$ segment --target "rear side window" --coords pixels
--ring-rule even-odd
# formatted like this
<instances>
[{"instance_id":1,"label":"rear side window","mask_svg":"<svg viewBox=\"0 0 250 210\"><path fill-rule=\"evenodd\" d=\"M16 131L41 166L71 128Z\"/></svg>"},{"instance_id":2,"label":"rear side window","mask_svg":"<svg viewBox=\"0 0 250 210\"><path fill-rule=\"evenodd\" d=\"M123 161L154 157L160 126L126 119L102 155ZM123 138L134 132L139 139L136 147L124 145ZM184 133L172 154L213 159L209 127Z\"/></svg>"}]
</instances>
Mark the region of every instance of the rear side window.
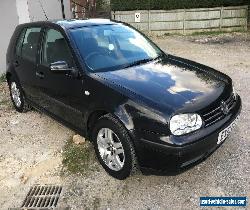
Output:
<instances>
[{"instance_id":1,"label":"rear side window","mask_svg":"<svg viewBox=\"0 0 250 210\"><path fill-rule=\"evenodd\" d=\"M26 29L23 29L18 38L16 45L16 54L17 56L21 56L22 47L23 41L25 35Z\"/></svg>"},{"instance_id":2,"label":"rear side window","mask_svg":"<svg viewBox=\"0 0 250 210\"><path fill-rule=\"evenodd\" d=\"M41 28L35 27L33 28L27 28L23 41L21 53L22 58L26 59L30 61L35 62L36 60L37 51Z\"/></svg>"}]
</instances>

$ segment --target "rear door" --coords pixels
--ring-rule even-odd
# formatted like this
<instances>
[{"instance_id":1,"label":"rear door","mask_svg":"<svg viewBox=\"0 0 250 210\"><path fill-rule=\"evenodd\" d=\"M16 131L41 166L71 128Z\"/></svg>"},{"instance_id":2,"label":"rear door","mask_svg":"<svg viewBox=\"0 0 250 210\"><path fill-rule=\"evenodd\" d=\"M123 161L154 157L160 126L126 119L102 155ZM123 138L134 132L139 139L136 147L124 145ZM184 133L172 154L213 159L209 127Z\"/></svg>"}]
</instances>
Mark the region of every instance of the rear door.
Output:
<instances>
[{"instance_id":1,"label":"rear door","mask_svg":"<svg viewBox=\"0 0 250 210\"><path fill-rule=\"evenodd\" d=\"M43 36L43 40L41 45L40 62L38 66L37 72L41 75L43 75L39 82L39 94L41 97L39 100L39 104L45 109L60 119L69 123L78 129L82 129L84 125L83 124L83 117L86 110L85 104L87 103L83 90L84 84L81 77L77 77L69 73L65 72L52 72L50 69L50 64L56 62L61 61L65 61L69 67L77 69L73 55L68 43L63 33L56 29L52 28L47 28L44 32Z\"/></svg>"},{"instance_id":2,"label":"rear door","mask_svg":"<svg viewBox=\"0 0 250 210\"><path fill-rule=\"evenodd\" d=\"M27 27L29 28L24 28L21 33L17 42L14 61L15 71L16 72L27 99L34 101L36 100L37 94L37 89L36 80L37 82L36 73L37 63L38 51L37 53L39 43L41 28L42 27Z\"/></svg>"}]
</instances>

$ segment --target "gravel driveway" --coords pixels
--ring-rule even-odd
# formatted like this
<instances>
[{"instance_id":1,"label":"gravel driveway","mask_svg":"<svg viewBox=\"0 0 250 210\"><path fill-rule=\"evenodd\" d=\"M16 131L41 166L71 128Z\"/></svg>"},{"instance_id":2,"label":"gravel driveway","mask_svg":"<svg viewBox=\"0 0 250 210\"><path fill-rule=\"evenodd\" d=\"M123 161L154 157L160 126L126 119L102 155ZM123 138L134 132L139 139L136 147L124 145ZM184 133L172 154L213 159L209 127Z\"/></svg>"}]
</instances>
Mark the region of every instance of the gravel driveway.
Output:
<instances>
[{"instance_id":1,"label":"gravel driveway","mask_svg":"<svg viewBox=\"0 0 250 210\"><path fill-rule=\"evenodd\" d=\"M72 139L74 132L46 116L34 111L23 114L18 113L13 110L8 97L8 91L5 83L0 84L0 209L6 209L10 207L19 207L32 184L59 184L63 186L63 194L59 201L59 206L68 206L77 210L89 208L104 209L199 209L199 196L206 196L250 196L250 117L250 35L237 33L215 36L179 36L154 38L161 48L170 53L200 62L213 67L229 75L233 78L237 92L241 95L243 102L243 107L240 121L238 127L220 148L204 162L186 172L176 176L149 176L137 175L122 181L116 180L107 175L98 163L94 159L95 169L84 175L69 173L62 169L62 149L68 140Z\"/></svg>"}]
</instances>

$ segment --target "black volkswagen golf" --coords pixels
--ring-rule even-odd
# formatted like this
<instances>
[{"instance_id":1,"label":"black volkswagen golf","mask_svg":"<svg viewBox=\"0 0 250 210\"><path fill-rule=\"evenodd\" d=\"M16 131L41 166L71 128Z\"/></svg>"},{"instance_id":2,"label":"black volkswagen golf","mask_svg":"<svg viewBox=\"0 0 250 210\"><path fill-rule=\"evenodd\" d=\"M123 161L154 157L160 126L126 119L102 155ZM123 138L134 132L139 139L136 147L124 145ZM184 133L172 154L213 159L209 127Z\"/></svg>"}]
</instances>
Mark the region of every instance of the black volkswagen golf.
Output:
<instances>
[{"instance_id":1,"label":"black volkswagen golf","mask_svg":"<svg viewBox=\"0 0 250 210\"><path fill-rule=\"evenodd\" d=\"M236 124L241 110L241 97L235 93L231 78L224 74L211 68L189 60L165 53L145 36L133 28L124 23L101 19L90 19L88 20L69 20L38 22L19 25L12 36L7 53L7 70L6 74L11 96L15 109L20 112L26 112L32 107L44 112L87 138L93 142L96 154L103 168L112 176L118 179L124 179L134 172L138 168L145 173L176 174L205 159L222 144Z\"/></svg>"}]
</instances>

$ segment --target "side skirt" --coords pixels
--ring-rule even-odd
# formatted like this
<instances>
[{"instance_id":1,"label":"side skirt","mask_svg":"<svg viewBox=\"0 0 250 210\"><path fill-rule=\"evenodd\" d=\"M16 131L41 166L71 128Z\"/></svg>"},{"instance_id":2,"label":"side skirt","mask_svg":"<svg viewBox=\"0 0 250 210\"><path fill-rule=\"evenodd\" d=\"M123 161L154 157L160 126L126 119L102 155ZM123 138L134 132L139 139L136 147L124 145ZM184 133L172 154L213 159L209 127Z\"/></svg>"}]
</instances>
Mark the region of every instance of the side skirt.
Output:
<instances>
[{"instance_id":1,"label":"side skirt","mask_svg":"<svg viewBox=\"0 0 250 210\"><path fill-rule=\"evenodd\" d=\"M61 118L56 115L55 115L47 110L41 107L35 103L29 100L26 101L33 107L31 108L33 108L37 110L37 111L45 114L58 122L63 125L76 132L80 135L84 137L88 138L86 134L86 128L85 128L81 130L77 128L70 123ZM90 140L89 138L88 140Z\"/></svg>"}]
</instances>

